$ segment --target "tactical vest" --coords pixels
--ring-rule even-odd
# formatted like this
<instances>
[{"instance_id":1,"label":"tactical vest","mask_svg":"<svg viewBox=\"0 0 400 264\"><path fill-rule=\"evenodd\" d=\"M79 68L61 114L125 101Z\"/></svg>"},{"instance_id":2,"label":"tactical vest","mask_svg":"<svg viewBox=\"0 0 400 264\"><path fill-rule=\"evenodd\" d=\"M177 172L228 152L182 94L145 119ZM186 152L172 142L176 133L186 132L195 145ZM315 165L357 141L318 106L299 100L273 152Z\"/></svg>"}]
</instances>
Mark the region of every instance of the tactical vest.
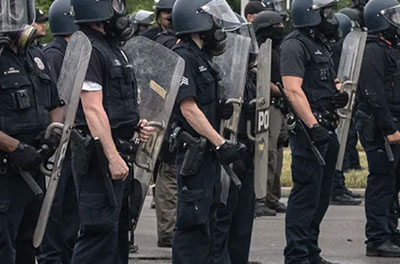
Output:
<instances>
[{"instance_id":1,"label":"tactical vest","mask_svg":"<svg viewBox=\"0 0 400 264\"><path fill-rule=\"evenodd\" d=\"M0 65L0 130L13 137L19 138L19 136L31 134L36 135L50 124L49 111L51 104L51 93L52 83L48 66L41 51L37 48L30 48L27 53L25 59L16 55L8 49L4 50L1 56Z\"/></svg>"},{"instance_id":2,"label":"tactical vest","mask_svg":"<svg viewBox=\"0 0 400 264\"><path fill-rule=\"evenodd\" d=\"M103 78L102 88L103 96L103 106L106 112L112 129L116 129L122 126L128 126L133 127L139 122L139 118L137 98L137 85L132 66L129 62L129 59L118 46L110 41L107 44L94 38L95 37L88 36L92 43L92 47L100 57L104 70L105 75ZM81 104L79 108L76 121L77 125L87 127L87 124L83 112Z\"/></svg>"},{"instance_id":3,"label":"tactical vest","mask_svg":"<svg viewBox=\"0 0 400 264\"><path fill-rule=\"evenodd\" d=\"M54 41L48 44L43 48L43 52L45 53L50 50L53 50L57 52L60 56L64 57L65 55L66 50L66 46L62 44L57 41Z\"/></svg>"},{"instance_id":4,"label":"tactical vest","mask_svg":"<svg viewBox=\"0 0 400 264\"><path fill-rule=\"evenodd\" d=\"M336 75L334 68L333 62L327 49L324 45L317 42L306 36L298 30L296 30L289 35L284 41L291 39L297 39L302 43L305 49L307 58L306 64L306 71L303 77L303 83L302 88L311 106L312 110L325 110L330 111L334 110L331 102L331 98L337 91L334 82Z\"/></svg>"},{"instance_id":5,"label":"tactical vest","mask_svg":"<svg viewBox=\"0 0 400 264\"><path fill-rule=\"evenodd\" d=\"M218 115L218 107L217 105L221 95L221 88L219 84L220 78L218 66L213 64L210 58L203 52L194 47L195 43L182 42L178 45L171 49L179 54L181 50L186 53L192 54L193 61L185 65L195 65L192 70L198 70L198 72L193 74L194 80L188 80L191 81L195 81L197 89L197 98L196 102L200 110L203 112L214 129L219 130L220 123L220 119ZM186 121L178 118L182 126L183 124L184 129L193 135L197 135ZM206 67L206 69L202 68Z\"/></svg>"},{"instance_id":6,"label":"tactical vest","mask_svg":"<svg viewBox=\"0 0 400 264\"><path fill-rule=\"evenodd\" d=\"M400 117L400 48L390 47L386 47L388 64L387 65L388 67L386 68L384 77L385 79L385 94L389 109L390 109L391 113L397 117ZM380 45L385 46L383 42L377 39L371 41L377 41Z\"/></svg>"},{"instance_id":7,"label":"tactical vest","mask_svg":"<svg viewBox=\"0 0 400 264\"><path fill-rule=\"evenodd\" d=\"M177 39L173 32L172 32L165 30L157 34L154 40L155 41L166 47L170 49L172 49L175 44L176 44L177 40Z\"/></svg>"}]
</instances>

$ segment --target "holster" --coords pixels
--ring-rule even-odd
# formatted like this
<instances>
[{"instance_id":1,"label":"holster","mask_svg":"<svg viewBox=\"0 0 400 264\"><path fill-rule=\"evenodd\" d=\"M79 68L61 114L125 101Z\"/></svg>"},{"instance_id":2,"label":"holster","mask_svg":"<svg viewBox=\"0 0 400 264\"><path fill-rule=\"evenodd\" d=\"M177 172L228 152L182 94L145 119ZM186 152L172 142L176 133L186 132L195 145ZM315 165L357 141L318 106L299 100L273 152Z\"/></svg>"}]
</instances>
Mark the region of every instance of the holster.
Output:
<instances>
[{"instance_id":1,"label":"holster","mask_svg":"<svg viewBox=\"0 0 400 264\"><path fill-rule=\"evenodd\" d=\"M377 130L377 126L375 120L375 116L371 114L372 115L365 113L365 112L358 109L356 113L356 117L359 122L361 122L357 126L357 130L363 132L363 137L364 137L366 141L371 142L375 141L376 134Z\"/></svg>"},{"instance_id":2,"label":"holster","mask_svg":"<svg viewBox=\"0 0 400 264\"><path fill-rule=\"evenodd\" d=\"M80 132L76 130L71 133L71 150L76 153L80 153L79 158L80 159L74 159L74 162L73 167L74 165L76 171L81 175L83 175L87 174L89 168L89 164L94 150L93 142L93 138L88 134Z\"/></svg>"},{"instance_id":3,"label":"holster","mask_svg":"<svg viewBox=\"0 0 400 264\"><path fill-rule=\"evenodd\" d=\"M184 131L180 133L178 140L179 140L179 145L186 150L182 166L181 165L180 174L183 176L188 176L197 174L204 159L205 154L207 149L207 141L204 137L197 138Z\"/></svg>"}]
</instances>

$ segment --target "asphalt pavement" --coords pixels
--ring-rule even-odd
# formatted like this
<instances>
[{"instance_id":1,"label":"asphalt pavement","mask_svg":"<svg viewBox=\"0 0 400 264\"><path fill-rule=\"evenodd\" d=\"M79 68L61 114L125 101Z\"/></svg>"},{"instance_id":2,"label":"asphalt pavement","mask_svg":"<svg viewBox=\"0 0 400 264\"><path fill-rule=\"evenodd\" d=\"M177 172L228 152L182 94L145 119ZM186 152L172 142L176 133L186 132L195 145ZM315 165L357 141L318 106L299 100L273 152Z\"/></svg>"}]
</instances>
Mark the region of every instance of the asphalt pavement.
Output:
<instances>
[{"instance_id":1,"label":"asphalt pavement","mask_svg":"<svg viewBox=\"0 0 400 264\"><path fill-rule=\"evenodd\" d=\"M320 244L323 251L322 256L329 260L345 264L400 264L400 259L371 258L365 256L364 233L365 220L364 209L364 205L358 206L330 206L321 227ZM283 263L283 251L285 244L284 221L284 214L279 214L275 217L263 217L255 219L251 249L250 264L279 264ZM150 209L150 197L148 196L136 233L136 241L140 248L138 253L132 254L130 263L147 264L153 263L158 264L171 263L171 249L157 248L157 236L155 210Z\"/></svg>"}]
</instances>

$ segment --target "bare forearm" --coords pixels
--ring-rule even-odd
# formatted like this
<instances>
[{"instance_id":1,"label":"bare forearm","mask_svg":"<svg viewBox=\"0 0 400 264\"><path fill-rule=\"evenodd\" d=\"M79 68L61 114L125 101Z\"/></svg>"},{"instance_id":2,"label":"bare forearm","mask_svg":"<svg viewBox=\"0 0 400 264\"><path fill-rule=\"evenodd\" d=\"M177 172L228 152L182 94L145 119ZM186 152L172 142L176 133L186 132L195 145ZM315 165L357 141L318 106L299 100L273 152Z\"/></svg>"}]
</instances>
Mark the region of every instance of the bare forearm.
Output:
<instances>
[{"instance_id":1,"label":"bare forearm","mask_svg":"<svg viewBox=\"0 0 400 264\"><path fill-rule=\"evenodd\" d=\"M4 132L0 131L0 150L6 152L10 152L14 151L17 147L19 143L20 142L16 139L5 134Z\"/></svg>"},{"instance_id":2,"label":"bare forearm","mask_svg":"<svg viewBox=\"0 0 400 264\"><path fill-rule=\"evenodd\" d=\"M50 121L51 123L55 122L62 123L64 122L64 116L63 118L64 112L64 110L60 107L53 109L50 113Z\"/></svg>"},{"instance_id":3,"label":"bare forearm","mask_svg":"<svg viewBox=\"0 0 400 264\"><path fill-rule=\"evenodd\" d=\"M199 109L195 103L194 103L189 106L183 107L181 105L182 113L189 124L197 133L206 138L215 146L221 145L224 140L216 130L212 126L201 110Z\"/></svg>"},{"instance_id":4,"label":"bare forearm","mask_svg":"<svg viewBox=\"0 0 400 264\"><path fill-rule=\"evenodd\" d=\"M281 77L285 88L285 93L289 100L293 106L296 113L301 120L303 120L306 125L311 128L314 124L318 124L318 123L312 112L310 105L304 92L302 89L302 85L303 79L298 77L288 76Z\"/></svg>"}]
</instances>

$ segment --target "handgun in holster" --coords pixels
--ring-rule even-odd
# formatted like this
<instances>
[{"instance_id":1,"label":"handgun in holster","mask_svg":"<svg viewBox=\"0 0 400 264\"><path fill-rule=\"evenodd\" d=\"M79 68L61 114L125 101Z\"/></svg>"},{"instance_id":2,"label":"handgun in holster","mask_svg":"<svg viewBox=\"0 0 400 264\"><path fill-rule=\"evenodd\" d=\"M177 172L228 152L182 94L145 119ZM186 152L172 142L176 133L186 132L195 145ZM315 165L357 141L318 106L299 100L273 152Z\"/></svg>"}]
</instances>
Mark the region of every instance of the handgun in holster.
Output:
<instances>
[{"instance_id":1,"label":"handgun in holster","mask_svg":"<svg viewBox=\"0 0 400 264\"><path fill-rule=\"evenodd\" d=\"M207 141L204 137L197 138L182 130L179 135L179 145L186 149L184 160L182 166L179 173L183 176L188 176L192 175L197 174L204 159L204 157L207 147Z\"/></svg>"}]
</instances>

